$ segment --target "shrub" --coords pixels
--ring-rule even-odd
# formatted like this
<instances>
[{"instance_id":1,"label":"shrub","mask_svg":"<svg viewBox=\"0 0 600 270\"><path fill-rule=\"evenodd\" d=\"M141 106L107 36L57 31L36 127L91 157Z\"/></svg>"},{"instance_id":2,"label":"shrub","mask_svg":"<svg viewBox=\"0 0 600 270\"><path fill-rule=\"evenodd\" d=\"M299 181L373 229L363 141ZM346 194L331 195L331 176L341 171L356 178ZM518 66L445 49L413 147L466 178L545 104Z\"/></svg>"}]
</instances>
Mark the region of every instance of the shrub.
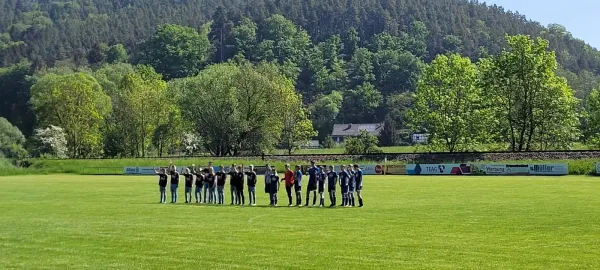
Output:
<instances>
[{"instance_id":1,"label":"shrub","mask_svg":"<svg viewBox=\"0 0 600 270\"><path fill-rule=\"evenodd\" d=\"M25 143L25 138L19 129L11 124L9 121L4 118L0 117L0 156L5 157L11 159L16 159L18 160L27 157L27 151L23 147L24 141Z\"/></svg>"},{"instance_id":2,"label":"shrub","mask_svg":"<svg viewBox=\"0 0 600 270\"><path fill-rule=\"evenodd\" d=\"M370 134L369 132L362 130L357 137L353 137L346 139L345 144L345 150L346 154L371 154L382 153L382 150L377 147L378 143L378 138Z\"/></svg>"}]
</instances>

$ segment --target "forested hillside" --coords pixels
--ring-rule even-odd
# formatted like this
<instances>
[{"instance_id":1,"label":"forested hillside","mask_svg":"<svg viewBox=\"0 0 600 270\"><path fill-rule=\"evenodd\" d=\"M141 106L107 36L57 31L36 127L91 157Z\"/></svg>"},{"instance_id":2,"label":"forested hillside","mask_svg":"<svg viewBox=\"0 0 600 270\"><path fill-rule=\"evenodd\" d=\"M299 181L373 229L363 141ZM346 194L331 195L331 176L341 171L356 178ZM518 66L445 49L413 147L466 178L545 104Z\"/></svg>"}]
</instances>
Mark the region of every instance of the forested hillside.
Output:
<instances>
[{"instance_id":1,"label":"forested hillside","mask_svg":"<svg viewBox=\"0 0 600 270\"><path fill-rule=\"evenodd\" d=\"M327 144L333 123L386 122L380 145L408 144L404 130L431 132L437 130L432 124L451 115L431 116L427 123L421 114L446 106L451 109L458 105L443 101L431 108L430 99L452 93L458 83L468 85L469 103L458 119L486 112L474 119L507 119L506 125L520 125L523 131L496 130L494 134L482 133L462 142L474 129L487 130L486 126L462 126L463 135L440 135L439 147L451 151L472 149L473 145L499 141L515 150L567 148L575 141L594 141L596 124L600 125L598 94L589 95L600 83L600 52L573 36L561 25L541 26L522 15L474 1L448 0L150 0L143 1L95 0L50 1L0 0L0 114L27 136L64 129L70 156L145 156L148 150L158 154L181 151L183 145L201 145L200 150L217 155L233 155L242 152L258 153L276 145L291 150L301 141L314 137ZM522 88L529 106L538 106L539 111L519 112L493 110L491 105L468 106L503 97L505 83L517 79L540 91L528 93L530 88ZM530 59L537 66L526 66L532 74L514 79L509 71L528 63L523 59ZM560 102L529 100L529 94L563 97ZM212 96L221 102L219 106L188 97ZM273 103L285 102L298 108L262 107L265 101ZM161 106L154 106L142 100L160 100ZM246 100L230 98L256 93ZM219 122L201 118L211 113ZM493 76L508 81L493 81L485 76ZM512 114L524 121L512 123ZM223 127L223 123L235 123L235 127ZM509 38L520 33L530 37ZM518 52L525 54L518 59L512 57ZM287 111L279 116L274 109ZM545 121L533 120L545 116ZM90 114L86 119L76 117ZM557 124L566 121L561 129ZM567 78L567 86L560 77ZM75 117L67 120L65 114Z\"/></svg>"},{"instance_id":2,"label":"forested hillside","mask_svg":"<svg viewBox=\"0 0 600 270\"><path fill-rule=\"evenodd\" d=\"M97 43L117 44L122 43L131 49L140 41L150 36L161 23L173 23L188 26L198 29L214 16L217 7L224 7L227 19L235 23L243 16L248 16L259 24L272 14L281 14L306 30L314 42L323 41L335 34L341 34L351 27L355 28L363 43L368 41L376 34L386 31L394 36L408 31L412 22L418 21L424 22L431 35L427 38L428 58L458 46L462 54L475 58L483 54L498 54L504 42L504 34L526 34L543 37L550 40L551 49L556 51L560 64L570 71L590 70L596 73L600 72L600 56L598 51L573 38L563 27L556 25L547 28L526 19L524 15L505 11L502 7L490 6L476 1L454 0L330 0L326 1L310 0L187 0L183 1L153 0L138 1L132 0L96 0L50 1L0 0L1 64L5 65L17 62L22 58L33 60L39 59L51 65L54 61L83 54Z\"/></svg>"}]
</instances>

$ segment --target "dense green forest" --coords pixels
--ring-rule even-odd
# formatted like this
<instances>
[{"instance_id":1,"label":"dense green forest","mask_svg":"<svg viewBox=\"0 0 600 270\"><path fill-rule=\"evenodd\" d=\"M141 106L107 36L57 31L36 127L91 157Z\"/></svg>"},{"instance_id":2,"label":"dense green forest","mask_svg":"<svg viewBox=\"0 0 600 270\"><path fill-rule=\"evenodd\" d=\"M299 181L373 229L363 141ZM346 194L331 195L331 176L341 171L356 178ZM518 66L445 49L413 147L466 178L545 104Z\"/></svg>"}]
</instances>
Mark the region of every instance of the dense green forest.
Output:
<instances>
[{"instance_id":1,"label":"dense green forest","mask_svg":"<svg viewBox=\"0 0 600 270\"><path fill-rule=\"evenodd\" d=\"M71 156L146 156L148 151L157 153L205 151L215 155L234 155L246 152L259 153L276 145L291 151L307 138L315 137L327 145L332 143L328 139L333 123L384 122L386 127L378 142L382 145L409 144L404 130L432 133L432 148L450 151L473 149L473 145L499 143L501 148L520 150L567 148L572 142L600 143L596 138L598 94L592 91L600 83L600 52L572 36L564 27L557 25L542 26L520 14L474 1L452 0L304 0L180 0L117 1L113 0L44 1L0 0L0 114L32 141L31 145L48 145L50 140L69 147L60 154ZM533 95L546 94L561 98L560 103L523 97L529 103L530 111L504 111L482 103L509 95L518 96L502 86L515 79L523 81L514 89ZM422 116L428 112L458 104L426 102L444 94L447 100L463 96L481 108L469 107L459 113ZM479 121L479 126L454 125L450 128L431 124L442 119L455 122L470 117L470 123L483 119L507 119L495 123ZM506 73L519 67L526 68L539 82ZM488 133L484 124L511 126ZM264 102L287 103L287 107L260 105ZM524 67L524 60L541 61L539 65ZM250 93L263 99L238 99ZM213 97L220 102L207 102L199 97ZM530 92L523 85L540 88L539 92ZM146 100L159 101L160 107L140 101ZM465 90L452 88L457 83L466 84ZM439 73L456 80L441 80ZM510 58L518 52L524 53L519 59ZM452 67L463 73L451 73Z\"/></svg>"}]
</instances>

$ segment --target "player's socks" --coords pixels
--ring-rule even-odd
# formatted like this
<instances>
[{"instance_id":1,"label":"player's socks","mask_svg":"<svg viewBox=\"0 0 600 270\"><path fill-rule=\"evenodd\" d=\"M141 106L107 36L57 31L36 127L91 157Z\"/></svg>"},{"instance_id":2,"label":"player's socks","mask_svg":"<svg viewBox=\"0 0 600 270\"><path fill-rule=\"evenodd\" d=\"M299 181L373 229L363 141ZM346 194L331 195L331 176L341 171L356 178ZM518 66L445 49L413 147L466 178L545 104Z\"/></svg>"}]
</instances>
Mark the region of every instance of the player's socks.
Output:
<instances>
[{"instance_id":1,"label":"player's socks","mask_svg":"<svg viewBox=\"0 0 600 270\"><path fill-rule=\"evenodd\" d=\"M320 206L324 206L324 198L321 198L320 202Z\"/></svg>"},{"instance_id":2,"label":"player's socks","mask_svg":"<svg viewBox=\"0 0 600 270\"><path fill-rule=\"evenodd\" d=\"M363 207L364 205L363 206L363 202L362 198L359 198L359 207Z\"/></svg>"},{"instance_id":3,"label":"player's socks","mask_svg":"<svg viewBox=\"0 0 600 270\"><path fill-rule=\"evenodd\" d=\"M316 203L317 198L315 194L313 197L313 201L312 205L314 206Z\"/></svg>"}]
</instances>

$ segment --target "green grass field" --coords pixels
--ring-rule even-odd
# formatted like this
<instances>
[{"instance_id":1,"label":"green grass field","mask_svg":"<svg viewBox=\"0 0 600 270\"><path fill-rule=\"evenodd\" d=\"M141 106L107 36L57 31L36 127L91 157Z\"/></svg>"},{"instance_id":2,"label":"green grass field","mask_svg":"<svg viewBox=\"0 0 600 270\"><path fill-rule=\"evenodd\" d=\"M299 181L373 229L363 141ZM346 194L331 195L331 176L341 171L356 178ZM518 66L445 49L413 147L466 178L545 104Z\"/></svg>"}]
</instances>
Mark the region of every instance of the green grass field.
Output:
<instances>
[{"instance_id":1,"label":"green grass field","mask_svg":"<svg viewBox=\"0 0 600 270\"><path fill-rule=\"evenodd\" d=\"M232 269L450 269L460 268L495 269L600 269L600 179L581 176L559 177L446 177L372 176L365 179L365 208L269 208L266 194L260 193L257 207L247 207L160 204L156 177L50 175L0 177L0 268L53 269ZM280 193L280 202L286 200L283 189ZM180 186L180 201L184 195Z\"/></svg>"}]
</instances>

